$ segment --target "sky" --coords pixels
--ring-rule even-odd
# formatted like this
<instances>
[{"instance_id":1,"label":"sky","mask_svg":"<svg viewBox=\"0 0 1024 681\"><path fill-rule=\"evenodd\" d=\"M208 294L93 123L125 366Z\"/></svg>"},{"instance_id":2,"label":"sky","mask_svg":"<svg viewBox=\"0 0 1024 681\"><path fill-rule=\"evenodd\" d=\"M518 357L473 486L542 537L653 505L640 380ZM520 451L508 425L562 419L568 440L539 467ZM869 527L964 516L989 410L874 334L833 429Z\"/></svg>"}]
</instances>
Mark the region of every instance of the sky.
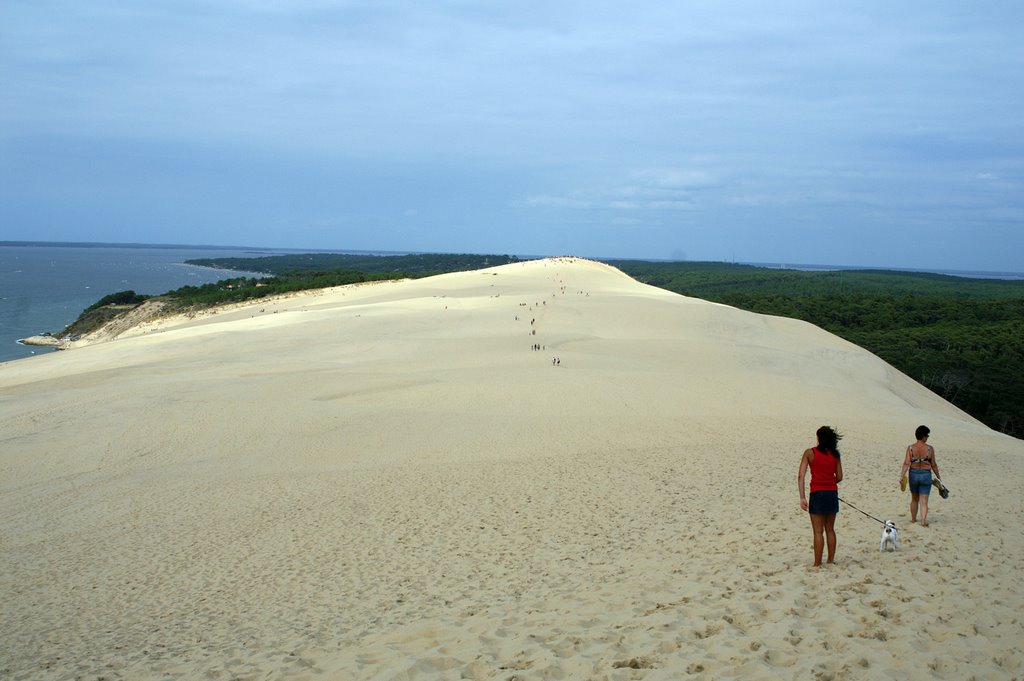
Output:
<instances>
[{"instance_id":1,"label":"sky","mask_svg":"<svg viewBox=\"0 0 1024 681\"><path fill-rule=\"evenodd\" d=\"M1024 249L1024 2L880 2L542 1L146 0L3 0L0 4L0 240L89 241L262 246L267 248L451 252L814 264L1021 272Z\"/></svg>"}]
</instances>

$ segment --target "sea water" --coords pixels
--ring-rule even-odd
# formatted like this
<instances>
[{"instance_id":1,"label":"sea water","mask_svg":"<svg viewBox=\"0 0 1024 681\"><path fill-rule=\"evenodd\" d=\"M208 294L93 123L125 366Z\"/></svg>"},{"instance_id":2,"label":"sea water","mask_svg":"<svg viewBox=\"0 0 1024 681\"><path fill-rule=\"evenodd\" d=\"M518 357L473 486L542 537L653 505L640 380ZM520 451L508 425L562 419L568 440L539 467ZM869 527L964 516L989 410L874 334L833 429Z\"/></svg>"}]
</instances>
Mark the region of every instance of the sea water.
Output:
<instances>
[{"instance_id":1,"label":"sea water","mask_svg":"<svg viewBox=\"0 0 1024 681\"><path fill-rule=\"evenodd\" d=\"M20 345L17 340L46 332L57 333L77 319L84 309L111 293L130 290L138 294L157 295L188 285L196 286L250 274L241 272L185 265L184 260L208 257L256 257L273 253L269 251L192 247L121 247L107 246L0 245L0 362L54 351L44 347Z\"/></svg>"}]
</instances>

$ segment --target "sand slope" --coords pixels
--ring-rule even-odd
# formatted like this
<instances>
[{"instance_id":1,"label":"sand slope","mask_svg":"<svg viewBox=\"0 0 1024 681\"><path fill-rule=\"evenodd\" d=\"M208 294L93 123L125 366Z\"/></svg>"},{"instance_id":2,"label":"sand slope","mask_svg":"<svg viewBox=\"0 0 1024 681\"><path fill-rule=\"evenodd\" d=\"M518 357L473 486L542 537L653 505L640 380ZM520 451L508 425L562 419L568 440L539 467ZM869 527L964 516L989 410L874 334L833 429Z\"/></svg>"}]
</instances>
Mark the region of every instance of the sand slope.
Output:
<instances>
[{"instance_id":1,"label":"sand slope","mask_svg":"<svg viewBox=\"0 0 1024 681\"><path fill-rule=\"evenodd\" d=\"M602 264L576 259L553 259L411 281L340 288L136 327L110 342L0 365L0 632L0 677L17 679L122 678L528 679L1023 678L1024 528L1024 443L994 433L863 350L802 322L760 316L646 287ZM809 524L799 507L794 478L800 454L824 422L845 432L843 497L874 516L895 519L903 535L900 553L878 554L879 523L845 506L839 518L839 563L812 569ZM919 423L929 424L951 499L933 499L929 529L911 525L896 482L903 452Z\"/></svg>"}]
</instances>

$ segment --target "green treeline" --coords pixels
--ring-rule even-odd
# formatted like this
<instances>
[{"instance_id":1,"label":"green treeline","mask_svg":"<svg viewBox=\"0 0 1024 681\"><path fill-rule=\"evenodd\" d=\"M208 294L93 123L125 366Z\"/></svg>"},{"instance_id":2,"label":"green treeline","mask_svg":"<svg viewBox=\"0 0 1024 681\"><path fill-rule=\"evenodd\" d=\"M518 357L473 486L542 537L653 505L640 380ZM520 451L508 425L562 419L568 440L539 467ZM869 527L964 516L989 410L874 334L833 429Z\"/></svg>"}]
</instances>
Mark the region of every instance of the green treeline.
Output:
<instances>
[{"instance_id":1,"label":"green treeline","mask_svg":"<svg viewBox=\"0 0 1024 681\"><path fill-rule=\"evenodd\" d=\"M805 320L863 347L992 428L1017 437L1024 437L1024 281L969 279L935 274L877 271L802 272L717 263L655 263L636 261L609 261L613 265L642 282L683 294L729 305L754 312Z\"/></svg>"},{"instance_id":2,"label":"green treeline","mask_svg":"<svg viewBox=\"0 0 1024 681\"><path fill-rule=\"evenodd\" d=\"M366 273L402 272L407 276L416 277L458 271L468 271L517 262L517 256L501 255L452 254L371 255L327 253L307 253L244 258L212 258L188 260L187 263L202 266L283 276L310 271L329 272L339 270L354 270Z\"/></svg>"},{"instance_id":3,"label":"green treeline","mask_svg":"<svg viewBox=\"0 0 1024 681\"><path fill-rule=\"evenodd\" d=\"M452 254L427 254L384 256L315 253L245 258L215 258L186 261L191 264L272 275L264 277L237 277L199 286L185 286L158 296L139 295L132 291L123 291L110 294L90 306L70 325L55 335L64 339L89 333L151 299L155 299L165 303L169 312L200 309L218 305L258 299L274 295L375 281L416 278L449 272L474 270L517 262L518 257L505 255Z\"/></svg>"},{"instance_id":4,"label":"green treeline","mask_svg":"<svg viewBox=\"0 0 1024 681\"><path fill-rule=\"evenodd\" d=\"M241 278L224 280L198 287L186 286L161 296L178 308L199 307L259 298L284 293L345 285L362 282L422 277L449 272L474 270L517 262L516 256L500 255L453 254L425 254L382 256L324 253L267 256L250 258L211 258L185 261L195 265L273 275L265 278Z\"/></svg>"},{"instance_id":5,"label":"green treeline","mask_svg":"<svg viewBox=\"0 0 1024 681\"><path fill-rule=\"evenodd\" d=\"M107 295L92 305L85 309L84 313L88 313L100 308L108 306L115 306L128 305L135 306L147 300L150 296L135 293L134 291L128 290Z\"/></svg>"},{"instance_id":6,"label":"green treeline","mask_svg":"<svg viewBox=\"0 0 1024 681\"><path fill-rule=\"evenodd\" d=\"M294 271L282 276L262 278L233 278L199 286L186 286L167 293L159 297L176 309L197 308L255 299L287 293L374 281L406 278L405 274L397 272L366 273L354 270L312 271Z\"/></svg>"},{"instance_id":7,"label":"green treeline","mask_svg":"<svg viewBox=\"0 0 1024 681\"><path fill-rule=\"evenodd\" d=\"M258 299L270 296L306 290L319 289L365 282L406 278L406 274L395 272L365 273L353 270L340 270L331 272L311 271L295 271L279 277L243 277L227 279L199 286L185 286L158 296L139 295L129 290L109 294L84 310L74 322L55 335L60 338L73 338L92 332L149 300L158 300L165 304L169 313L197 310L225 304Z\"/></svg>"}]
</instances>

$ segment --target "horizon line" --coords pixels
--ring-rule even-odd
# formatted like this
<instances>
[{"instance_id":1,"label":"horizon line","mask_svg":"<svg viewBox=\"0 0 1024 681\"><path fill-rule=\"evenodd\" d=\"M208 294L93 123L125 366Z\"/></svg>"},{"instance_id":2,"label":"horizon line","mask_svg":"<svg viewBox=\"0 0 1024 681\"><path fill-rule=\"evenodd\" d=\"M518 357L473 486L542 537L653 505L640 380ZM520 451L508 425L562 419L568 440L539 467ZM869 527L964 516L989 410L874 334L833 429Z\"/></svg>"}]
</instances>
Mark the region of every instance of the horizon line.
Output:
<instances>
[{"instance_id":1,"label":"horizon line","mask_svg":"<svg viewBox=\"0 0 1024 681\"><path fill-rule=\"evenodd\" d=\"M867 265L846 265L780 262L721 260L701 260L643 257L633 257L554 254L524 254L474 253L450 251L407 251L327 248L327 249L240 245L154 243L134 242L70 241L19 240L0 240L0 247L119 248L187 249L192 250L234 250L263 252L357 254L379 256L462 254L475 255L505 255L522 259L542 259L556 257L578 257L607 262L626 261L665 263L714 263L740 265L771 269L810 271L880 271L943 274L971 278L966 275L998 275L1002 278L1024 279L1024 272L1004 270L958 269L929 269Z\"/></svg>"}]
</instances>

